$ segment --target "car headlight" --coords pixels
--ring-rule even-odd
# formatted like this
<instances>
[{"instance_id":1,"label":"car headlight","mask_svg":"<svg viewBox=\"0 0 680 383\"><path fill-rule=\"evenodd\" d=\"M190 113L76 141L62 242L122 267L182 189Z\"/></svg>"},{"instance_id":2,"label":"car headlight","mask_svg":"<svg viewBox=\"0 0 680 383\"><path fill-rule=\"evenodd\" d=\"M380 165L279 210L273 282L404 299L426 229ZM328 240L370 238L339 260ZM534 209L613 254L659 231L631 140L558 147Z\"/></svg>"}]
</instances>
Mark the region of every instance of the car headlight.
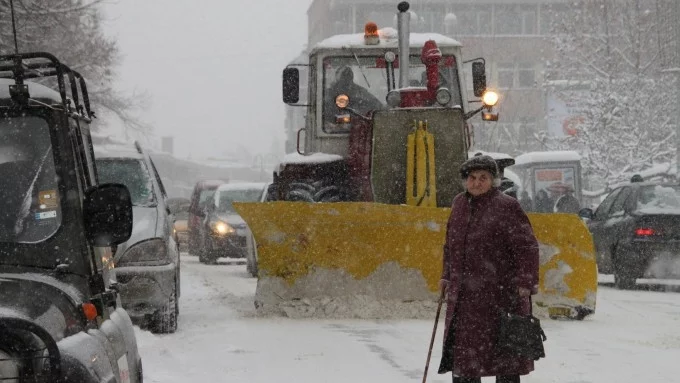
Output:
<instances>
[{"instance_id":1,"label":"car headlight","mask_svg":"<svg viewBox=\"0 0 680 383\"><path fill-rule=\"evenodd\" d=\"M165 265L171 263L171 261L168 255L166 244L164 240L159 238L154 238L134 245L125 252L116 263L117 268L118 267L129 265Z\"/></svg>"},{"instance_id":2,"label":"car headlight","mask_svg":"<svg viewBox=\"0 0 680 383\"><path fill-rule=\"evenodd\" d=\"M19 369L20 367L16 360L13 360L12 356L0 350L0 381L5 382L12 383L19 382ZM17 379L11 379L15 377Z\"/></svg>"},{"instance_id":3,"label":"car headlight","mask_svg":"<svg viewBox=\"0 0 680 383\"><path fill-rule=\"evenodd\" d=\"M212 222L211 225L212 231L216 234L221 235L225 235L230 234L235 232L235 230L233 227L226 223L221 221L215 221L217 222Z\"/></svg>"}]
</instances>

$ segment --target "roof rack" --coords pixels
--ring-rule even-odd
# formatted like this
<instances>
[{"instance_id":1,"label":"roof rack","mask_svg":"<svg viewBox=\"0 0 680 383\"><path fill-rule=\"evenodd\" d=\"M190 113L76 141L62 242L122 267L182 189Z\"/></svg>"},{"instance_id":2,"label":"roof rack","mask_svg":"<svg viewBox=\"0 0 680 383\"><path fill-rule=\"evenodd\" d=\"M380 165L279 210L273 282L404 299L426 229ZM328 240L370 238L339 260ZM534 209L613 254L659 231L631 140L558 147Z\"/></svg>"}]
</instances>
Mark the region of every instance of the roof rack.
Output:
<instances>
[{"instance_id":1,"label":"roof rack","mask_svg":"<svg viewBox=\"0 0 680 383\"><path fill-rule=\"evenodd\" d=\"M10 85L10 92L13 100L20 102L27 102L29 97L28 88L24 83L25 79L56 77L64 111L74 112L71 105L71 98L75 104L75 112L87 119L96 118L95 113L91 110L90 101L85 80L81 74L62 63L52 54L45 52L29 52L6 55L0 55L0 78L15 79L15 85ZM66 79L67 77L70 85L70 100L67 95ZM82 105L80 99L82 94Z\"/></svg>"}]
</instances>

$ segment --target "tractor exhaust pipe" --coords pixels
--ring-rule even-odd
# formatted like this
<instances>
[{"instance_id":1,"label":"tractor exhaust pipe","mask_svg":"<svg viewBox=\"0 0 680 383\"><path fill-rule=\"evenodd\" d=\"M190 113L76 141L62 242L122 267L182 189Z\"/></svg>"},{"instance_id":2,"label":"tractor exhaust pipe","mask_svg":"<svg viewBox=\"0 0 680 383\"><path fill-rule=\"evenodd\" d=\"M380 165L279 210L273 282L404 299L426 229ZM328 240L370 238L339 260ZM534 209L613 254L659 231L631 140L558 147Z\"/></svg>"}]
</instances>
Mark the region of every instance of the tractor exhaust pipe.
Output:
<instances>
[{"instance_id":1,"label":"tractor exhaust pipe","mask_svg":"<svg viewBox=\"0 0 680 383\"><path fill-rule=\"evenodd\" d=\"M410 48L409 39L410 41L410 14L409 10L410 6L406 0L398 4L397 24L399 43L399 88L402 89L409 86Z\"/></svg>"}]
</instances>

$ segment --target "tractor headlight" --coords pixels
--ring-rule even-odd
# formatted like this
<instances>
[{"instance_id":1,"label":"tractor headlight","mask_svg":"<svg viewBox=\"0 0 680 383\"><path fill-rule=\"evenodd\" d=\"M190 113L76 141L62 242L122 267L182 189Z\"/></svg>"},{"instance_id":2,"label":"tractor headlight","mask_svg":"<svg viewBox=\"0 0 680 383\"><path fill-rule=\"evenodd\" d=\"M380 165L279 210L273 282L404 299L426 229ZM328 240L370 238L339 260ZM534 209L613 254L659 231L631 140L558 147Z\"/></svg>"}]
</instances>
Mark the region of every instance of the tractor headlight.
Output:
<instances>
[{"instance_id":1,"label":"tractor headlight","mask_svg":"<svg viewBox=\"0 0 680 383\"><path fill-rule=\"evenodd\" d=\"M336 106L340 109L344 109L348 107L349 103L349 98L348 96L344 94L340 94L335 98Z\"/></svg>"},{"instance_id":2,"label":"tractor headlight","mask_svg":"<svg viewBox=\"0 0 680 383\"><path fill-rule=\"evenodd\" d=\"M116 267L135 265L165 265L171 262L169 258L165 241L159 238L156 238L135 244L126 251L116 263Z\"/></svg>"},{"instance_id":3,"label":"tractor headlight","mask_svg":"<svg viewBox=\"0 0 680 383\"><path fill-rule=\"evenodd\" d=\"M443 106L447 105L451 102L452 96L451 98L451 93L448 89L444 88L441 88L437 90L436 95L436 102Z\"/></svg>"},{"instance_id":4,"label":"tractor headlight","mask_svg":"<svg viewBox=\"0 0 680 383\"><path fill-rule=\"evenodd\" d=\"M20 367L17 361L10 355L1 350L0 351L0 381L5 382L11 383L15 383L19 382L19 369Z\"/></svg>"},{"instance_id":5,"label":"tractor headlight","mask_svg":"<svg viewBox=\"0 0 680 383\"><path fill-rule=\"evenodd\" d=\"M483 94L482 99L482 101L484 105L489 106L495 106L498 101L499 97L497 93L492 91L487 91Z\"/></svg>"},{"instance_id":6,"label":"tractor headlight","mask_svg":"<svg viewBox=\"0 0 680 383\"><path fill-rule=\"evenodd\" d=\"M235 230L233 227L226 223L221 221L219 221L211 223L211 227L214 233L220 235L225 235L230 234L235 232Z\"/></svg>"}]
</instances>

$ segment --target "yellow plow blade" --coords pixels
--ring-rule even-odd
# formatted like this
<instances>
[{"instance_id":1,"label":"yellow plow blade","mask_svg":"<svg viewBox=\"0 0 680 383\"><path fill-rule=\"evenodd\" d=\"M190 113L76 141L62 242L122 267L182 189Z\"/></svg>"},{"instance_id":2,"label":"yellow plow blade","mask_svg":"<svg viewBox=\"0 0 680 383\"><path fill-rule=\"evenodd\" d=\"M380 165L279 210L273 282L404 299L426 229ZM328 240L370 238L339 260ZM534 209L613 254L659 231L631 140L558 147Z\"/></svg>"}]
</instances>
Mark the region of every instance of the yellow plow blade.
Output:
<instances>
[{"instance_id":1,"label":"yellow plow blade","mask_svg":"<svg viewBox=\"0 0 680 383\"><path fill-rule=\"evenodd\" d=\"M265 311L283 313L289 316L391 318L429 318L436 304L438 284L442 269L442 249L450 209L369 203L328 203L271 202L267 203L234 203L235 208L248 224L257 242L259 276L256 294L256 306ZM568 309L573 314L582 307L594 310L597 275L594 265L595 260L591 237L578 217L564 214L532 214L530 218L541 245L541 292L535 299L537 304L558 309L557 315L567 315Z\"/></svg>"}]
</instances>

